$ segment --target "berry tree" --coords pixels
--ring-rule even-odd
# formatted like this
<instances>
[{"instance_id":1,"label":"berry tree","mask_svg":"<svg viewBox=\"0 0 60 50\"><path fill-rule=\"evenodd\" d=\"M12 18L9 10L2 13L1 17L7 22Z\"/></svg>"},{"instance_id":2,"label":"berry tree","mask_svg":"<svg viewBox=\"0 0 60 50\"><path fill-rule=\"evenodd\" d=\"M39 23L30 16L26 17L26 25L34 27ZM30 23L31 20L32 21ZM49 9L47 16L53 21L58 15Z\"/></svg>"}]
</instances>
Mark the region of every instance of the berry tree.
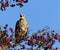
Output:
<instances>
[{"instance_id":1,"label":"berry tree","mask_svg":"<svg viewBox=\"0 0 60 50\"><path fill-rule=\"evenodd\" d=\"M49 27L47 26L41 30L39 30L35 33L31 33L33 34L30 36L28 35L30 34L28 30L28 32L26 36L22 36L18 34L18 36L17 34L15 38L15 31L14 30L16 29L10 28L8 26L8 24L6 24L6 25L2 27L0 25L0 50L12 50L11 47L15 50L17 49L14 47L18 46L22 47L17 50L41 50L41 46L44 50L50 50L48 49L53 50L58 50L58 48L54 48L53 45L55 44L56 40L60 43L60 35L56 32L55 31L55 30L48 31ZM0 0L0 10L4 11L4 10L8 9L6 8L10 6L11 7L13 7L18 6L23 7L25 2L26 4L28 1L28 0ZM11 33L11 34L9 37L8 31L12 32ZM30 46L30 48L27 48L26 45ZM11 5L11 1L13 2ZM14 4L15 1L17 3ZM19 31L17 30L16 30L17 32ZM34 48L35 46L36 48L37 49ZM21 43L24 42L23 44ZM3 28L3 29L2 30L2 28ZM16 39L17 39L17 40L16 41Z\"/></svg>"}]
</instances>

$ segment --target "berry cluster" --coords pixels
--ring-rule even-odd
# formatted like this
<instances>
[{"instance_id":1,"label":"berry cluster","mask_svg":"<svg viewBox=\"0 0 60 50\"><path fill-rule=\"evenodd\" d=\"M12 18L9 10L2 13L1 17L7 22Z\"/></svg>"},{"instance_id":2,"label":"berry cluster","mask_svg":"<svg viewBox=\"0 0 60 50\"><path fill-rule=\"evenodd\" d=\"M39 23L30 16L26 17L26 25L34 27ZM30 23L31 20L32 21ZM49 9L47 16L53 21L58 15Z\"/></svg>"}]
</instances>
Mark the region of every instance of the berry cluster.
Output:
<instances>
[{"instance_id":1,"label":"berry cluster","mask_svg":"<svg viewBox=\"0 0 60 50\"><path fill-rule=\"evenodd\" d=\"M56 34L54 30L50 32L46 31L42 32L41 29L39 32L35 33L30 36L26 35L27 36L22 36L18 34L17 33L16 37L14 37L15 33L15 32L12 28L8 28L8 24L7 24L3 27L4 29L3 31L1 27L0 28L0 48L2 48L4 50L6 50L8 48L13 47L13 48L18 45L22 46L23 47L19 49L19 50L23 49L21 50L26 49L28 48L24 45L27 45L32 47L32 48L27 49L29 50L33 50L33 47L34 46L39 46L35 49L38 50L40 50L41 47L45 49L43 50L50 50L48 49L53 50L58 50L58 48L53 48L53 44L55 44L55 40L58 40L60 43L60 34L59 36L57 32ZM8 31L10 30L11 31L11 35L9 37ZM21 42L25 42L25 44L21 44ZM41 35L41 33L42 33L42 34ZM0 50L1 50L2 49L0 49ZM15 50L16 50L16 49L15 48Z\"/></svg>"},{"instance_id":2,"label":"berry cluster","mask_svg":"<svg viewBox=\"0 0 60 50\"><path fill-rule=\"evenodd\" d=\"M5 0L0 0L0 10L3 10L1 11L6 10L6 7L10 7L8 6L13 7L18 6L23 7L23 3L27 3L29 1L27 0L12 0L14 2L16 2L16 4L12 3L14 4L8 4L12 2L11 1L11 0L7 0L3 1Z\"/></svg>"}]
</instances>

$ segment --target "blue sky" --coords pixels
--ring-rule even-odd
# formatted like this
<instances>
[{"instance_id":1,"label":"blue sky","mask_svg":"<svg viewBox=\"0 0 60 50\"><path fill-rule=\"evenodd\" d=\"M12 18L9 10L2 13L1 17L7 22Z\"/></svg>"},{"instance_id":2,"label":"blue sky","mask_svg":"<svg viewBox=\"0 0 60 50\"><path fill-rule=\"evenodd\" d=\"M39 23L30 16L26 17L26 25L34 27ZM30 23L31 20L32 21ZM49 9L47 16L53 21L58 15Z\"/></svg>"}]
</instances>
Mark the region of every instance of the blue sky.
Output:
<instances>
[{"instance_id":1,"label":"blue sky","mask_svg":"<svg viewBox=\"0 0 60 50\"><path fill-rule=\"evenodd\" d=\"M46 26L48 26L52 29L56 30L56 32L60 33L60 0L28 0L30 1L26 4L23 4L25 5L21 8L17 6L13 8L12 7L8 7L5 12L4 10L3 13L0 9L0 25L4 26L6 23L9 24L9 27L15 28L15 24L16 22L19 18L19 14L23 14L21 13L25 14L27 19L29 23L29 29L30 29L34 30L31 32L36 32L37 30L42 28ZM55 46L56 48L56 45L59 45L57 42Z\"/></svg>"}]
</instances>

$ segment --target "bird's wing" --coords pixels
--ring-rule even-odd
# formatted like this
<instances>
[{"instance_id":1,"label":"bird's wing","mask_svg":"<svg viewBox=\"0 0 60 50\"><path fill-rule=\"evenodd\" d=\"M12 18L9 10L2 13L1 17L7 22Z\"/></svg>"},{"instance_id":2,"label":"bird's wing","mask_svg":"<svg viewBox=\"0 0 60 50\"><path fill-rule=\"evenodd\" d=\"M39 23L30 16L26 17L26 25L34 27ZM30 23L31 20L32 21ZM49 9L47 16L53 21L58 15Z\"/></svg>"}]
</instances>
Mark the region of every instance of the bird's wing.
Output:
<instances>
[{"instance_id":1,"label":"bird's wing","mask_svg":"<svg viewBox=\"0 0 60 50\"><path fill-rule=\"evenodd\" d=\"M15 34L17 29L19 30L20 29L19 24L19 19L16 23L15 28Z\"/></svg>"}]
</instances>

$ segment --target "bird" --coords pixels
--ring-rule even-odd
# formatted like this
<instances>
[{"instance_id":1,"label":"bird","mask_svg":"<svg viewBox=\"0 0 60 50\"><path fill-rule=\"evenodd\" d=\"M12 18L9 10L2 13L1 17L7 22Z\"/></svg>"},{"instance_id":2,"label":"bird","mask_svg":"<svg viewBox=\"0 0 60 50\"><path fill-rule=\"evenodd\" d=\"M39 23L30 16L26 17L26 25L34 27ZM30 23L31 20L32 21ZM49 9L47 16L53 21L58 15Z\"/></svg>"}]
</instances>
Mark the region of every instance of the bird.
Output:
<instances>
[{"instance_id":1,"label":"bird","mask_svg":"<svg viewBox=\"0 0 60 50\"><path fill-rule=\"evenodd\" d=\"M26 16L24 14L20 14L20 19L16 22L15 29L15 36L20 35L22 36L27 35L28 30L29 26L27 19L26 21Z\"/></svg>"}]
</instances>

